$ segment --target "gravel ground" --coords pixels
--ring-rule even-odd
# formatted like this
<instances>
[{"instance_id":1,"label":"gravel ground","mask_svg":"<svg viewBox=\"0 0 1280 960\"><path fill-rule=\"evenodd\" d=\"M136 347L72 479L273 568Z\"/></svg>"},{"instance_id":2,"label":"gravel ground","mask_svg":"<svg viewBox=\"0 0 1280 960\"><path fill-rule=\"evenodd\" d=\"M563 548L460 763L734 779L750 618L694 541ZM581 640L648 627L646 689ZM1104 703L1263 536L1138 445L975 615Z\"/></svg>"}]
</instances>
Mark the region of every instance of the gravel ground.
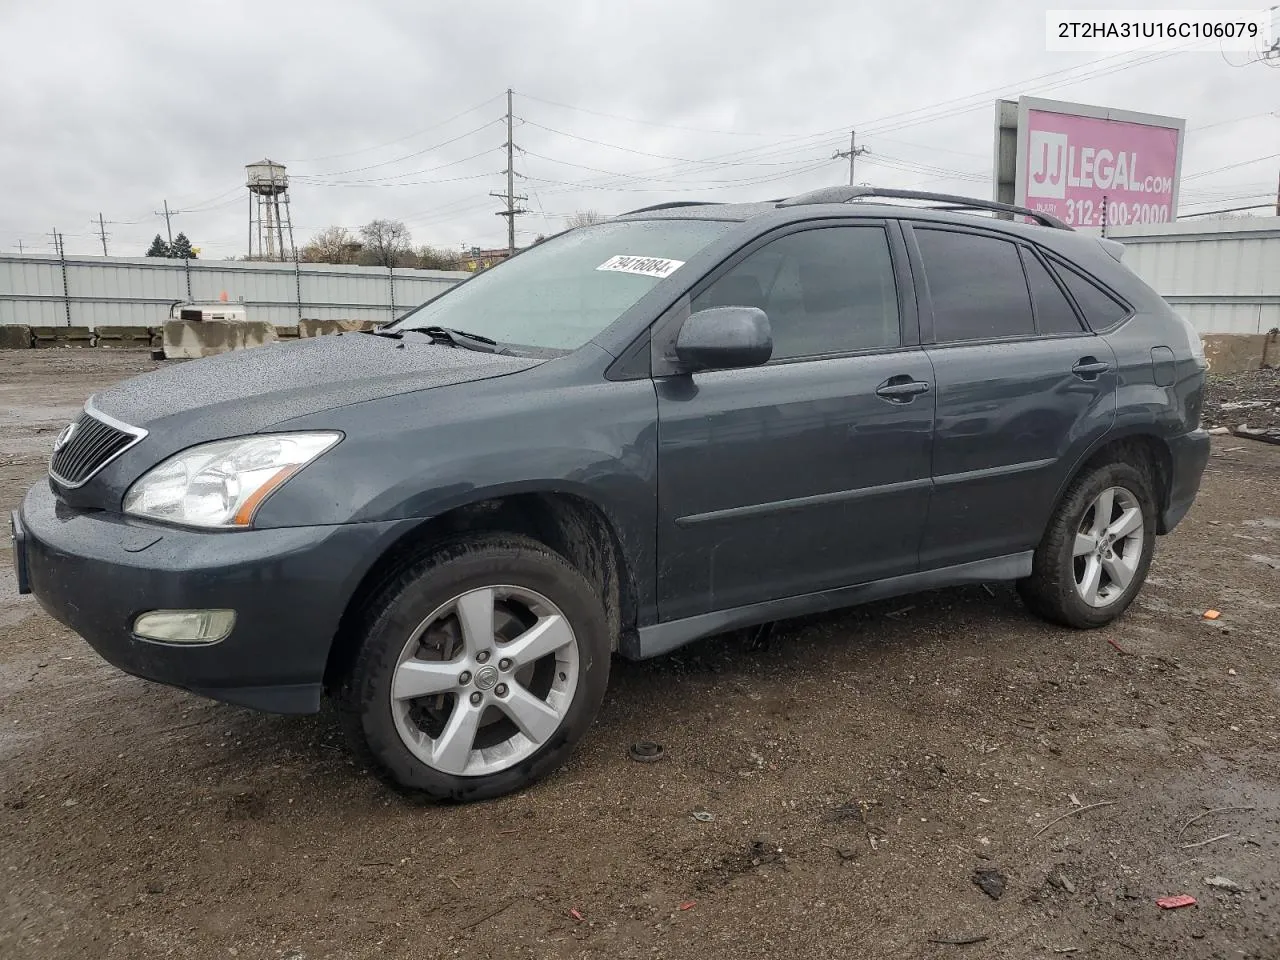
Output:
<instances>
[{"instance_id":1,"label":"gravel ground","mask_svg":"<svg viewBox=\"0 0 1280 960\"><path fill-rule=\"evenodd\" d=\"M1253 429L1280 429L1280 369L1271 368L1252 372L1211 378L1205 397L1203 417L1206 426L1223 426L1234 429L1243 425Z\"/></svg>"},{"instance_id":2,"label":"gravel ground","mask_svg":"<svg viewBox=\"0 0 1280 960\"><path fill-rule=\"evenodd\" d=\"M1092 633L1072 633L1033 620L1006 586L941 591L781 625L766 643L721 636L643 665L616 662L603 716L568 766L531 791L478 806L448 807L417 804L380 786L348 758L332 714L284 719L221 705L119 674L16 590L8 568L0 574L0 957L49 958L697 957L982 958L1280 958L1280 755L1277 724L1280 672L1275 625L1280 600L1280 448L1219 436L1197 506L1160 544L1147 588L1121 622ZM153 365L143 355L63 352L0 356L0 506L9 510L42 474L51 438L92 390ZM667 756L653 765L630 761L625 747L640 738L663 742ZM1198 905L1161 911L1157 897L1191 894Z\"/></svg>"}]
</instances>

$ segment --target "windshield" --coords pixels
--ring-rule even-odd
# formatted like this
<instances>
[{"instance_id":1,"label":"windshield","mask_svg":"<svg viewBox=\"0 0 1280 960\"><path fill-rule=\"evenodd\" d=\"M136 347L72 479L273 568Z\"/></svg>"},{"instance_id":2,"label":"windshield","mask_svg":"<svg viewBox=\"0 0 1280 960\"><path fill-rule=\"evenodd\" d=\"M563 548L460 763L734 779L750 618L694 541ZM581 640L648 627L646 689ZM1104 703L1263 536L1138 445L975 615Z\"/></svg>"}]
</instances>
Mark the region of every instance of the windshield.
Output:
<instances>
[{"instance_id":1,"label":"windshield","mask_svg":"<svg viewBox=\"0 0 1280 960\"><path fill-rule=\"evenodd\" d=\"M659 282L679 270L682 264L732 226L729 222L700 220L653 220L603 223L572 230L535 246L398 319L389 329L406 330L427 327L446 327L507 344L566 351L576 349L601 332Z\"/></svg>"}]
</instances>

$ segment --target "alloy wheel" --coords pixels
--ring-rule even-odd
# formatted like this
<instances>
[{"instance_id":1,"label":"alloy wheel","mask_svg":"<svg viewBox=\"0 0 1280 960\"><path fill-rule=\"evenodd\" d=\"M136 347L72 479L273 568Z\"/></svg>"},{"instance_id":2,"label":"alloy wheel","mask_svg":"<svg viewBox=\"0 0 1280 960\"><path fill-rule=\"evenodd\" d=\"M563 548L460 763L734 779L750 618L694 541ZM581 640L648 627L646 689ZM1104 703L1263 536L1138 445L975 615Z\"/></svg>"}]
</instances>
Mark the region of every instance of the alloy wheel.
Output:
<instances>
[{"instance_id":1,"label":"alloy wheel","mask_svg":"<svg viewBox=\"0 0 1280 960\"><path fill-rule=\"evenodd\" d=\"M1136 495L1124 487L1114 486L1105 489L1096 497L1084 514L1074 540L1073 551L1074 580L1077 593L1090 606L1101 608L1116 602L1125 592L1135 577L1141 561L1144 547L1144 524L1142 510Z\"/></svg>"},{"instance_id":2,"label":"alloy wheel","mask_svg":"<svg viewBox=\"0 0 1280 960\"><path fill-rule=\"evenodd\" d=\"M559 729L574 699L580 672L578 644L571 624L557 606L544 595L517 585L494 585L466 591L448 600L423 620L406 641L392 678L389 698L396 729L407 748L422 762L443 773L462 776L486 776L509 768L537 752Z\"/></svg>"}]
</instances>

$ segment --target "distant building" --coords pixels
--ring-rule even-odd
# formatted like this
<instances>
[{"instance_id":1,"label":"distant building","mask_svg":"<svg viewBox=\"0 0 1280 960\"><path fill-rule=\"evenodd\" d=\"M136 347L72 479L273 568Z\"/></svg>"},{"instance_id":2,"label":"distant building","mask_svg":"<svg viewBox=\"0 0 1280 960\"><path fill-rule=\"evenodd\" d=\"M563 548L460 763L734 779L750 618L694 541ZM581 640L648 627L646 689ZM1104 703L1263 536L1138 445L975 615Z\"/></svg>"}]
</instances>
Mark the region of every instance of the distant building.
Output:
<instances>
[{"instance_id":1,"label":"distant building","mask_svg":"<svg viewBox=\"0 0 1280 960\"><path fill-rule=\"evenodd\" d=\"M507 248L484 249L477 247L464 248L464 249L457 265L458 269L474 272L480 270L487 269L508 258L509 254Z\"/></svg>"}]
</instances>

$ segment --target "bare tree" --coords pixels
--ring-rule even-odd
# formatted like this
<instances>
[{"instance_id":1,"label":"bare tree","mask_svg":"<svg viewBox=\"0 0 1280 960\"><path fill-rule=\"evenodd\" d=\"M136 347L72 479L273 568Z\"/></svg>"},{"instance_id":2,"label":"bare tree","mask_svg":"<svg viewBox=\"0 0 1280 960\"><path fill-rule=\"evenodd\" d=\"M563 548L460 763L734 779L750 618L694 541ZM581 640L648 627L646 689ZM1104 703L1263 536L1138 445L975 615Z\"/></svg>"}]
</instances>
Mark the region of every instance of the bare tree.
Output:
<instances>
[{"instance_id":1,"label":"bare tree","mask_svg":"<svg viewBox=\"0 0 1280 960\"><path fill-rule=\"evenodd\" d=\"M383 266L400 266L412 261L411 234L402 221L377 219L362 226L359 231L364 243L362 262Z\"/></svg>"},{"instance_id":2,"label":"bare tree","mask_svg":"<svg viewBox=\"0 0 1280 960\"><path fill-rule=\"evenodd\" d=\"M571 229L587 226L602 222L608 218L601 214L595 210L587 209L578 211L566 219L566 226Z\"/></svg>"},{"instance_id":3,"label":"bare tree","mask_svg":"<svg viewBox=\"0 0 1280 960\"><path fill-rule=\"evenodd\" d=\"M423 269L448 270L454 270L458 269L459 254L441 248L436 248L429 245L424 245L418 249L416 254L417 266Z\"/></svg>"},{"instance_id":4,"label":"bare tree","mask_svg":"<svg viewBox=\"0 0 1280 960\"><path fill-rule=\"evenodd\" d=\"M320 231L312 239L300 252L300 259L305 262L341 264L354 263L362 245L358 238L344 227L335 225Z\"/></svg>"}]
</instances>

